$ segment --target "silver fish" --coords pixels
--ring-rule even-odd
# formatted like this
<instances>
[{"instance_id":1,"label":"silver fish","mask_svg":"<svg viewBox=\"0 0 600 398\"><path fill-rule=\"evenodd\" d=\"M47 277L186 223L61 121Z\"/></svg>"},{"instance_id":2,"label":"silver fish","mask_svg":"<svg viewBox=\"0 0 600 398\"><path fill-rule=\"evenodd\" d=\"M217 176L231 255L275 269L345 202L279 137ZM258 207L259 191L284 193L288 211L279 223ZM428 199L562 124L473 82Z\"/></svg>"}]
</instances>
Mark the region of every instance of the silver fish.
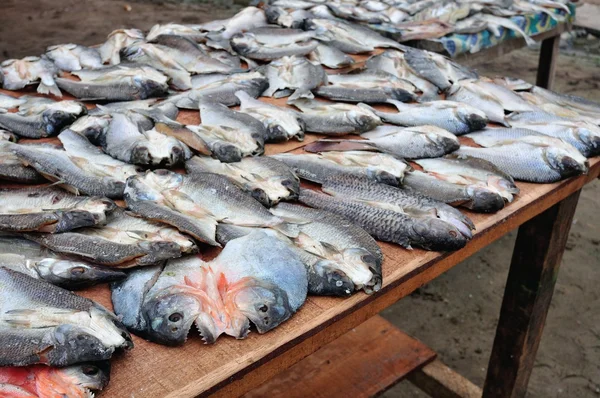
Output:
<instances>
[{"instance_id":1,"label":"silver fish","mask_svg":"<svg viewBox=\"0 0 600 398\"><path fill-rule=\"evenodd\" d=\"M2 144L2 140L0 140L0 180L28 184L41 184L47 181L44 177L37 172L34 168L24 165L19 159L19 158L10 151L10 146L4 145Z\"/></svg>"},{"instance_id":2,"label":"silver fish","mask_svg":"<svg viewBox=\"0 0 600 398\"><path fill-rule=\"evenodd\" d=\"M307 56L310 61L318 63L329 68L335 69L349 67L355 63L354 59L340 50L334 47L321 43Z\"/></svg>"},{"instance_id":3,"label":"silver fish","mask_svg":"<svg viewBox=\"0 0 600 398\"><path fill-rule=\"evenodd\" d=\"M214 42L227 41L232 38L235 34L255 28L267 25L266 17L263 10L256 7L246 7L232 17L224 20L216 20L197 25L193 25L193 27L201 31L206 31L210 33L206 36Z\"/></svg>"},{"instance_id":4,"label":"silver fish","mask_svg":"<svg viewBox=\"0 0 600 398\"><path fill-rule=\"evenodd\" d=\"M467 79L460 82L461 86L471 86L473 85L479 87L482 92L486 92L498 99L500 103L506 111L527 112L536 111L537 108L526 102L516 93L503 85L496 84L492 79L484 78L479 78L481 79L473 80ZM473 91L477 91L474 88Z\"/></svg>"},{"instance_id":5,"label":"silver fish","mask_svg":"<svg viewBox=\"0 0 600 398\"><path fill-rule=\"evenodd\" d=\"M325 134L330 135L343 135L353 133L362 133L373 129L382 124L381 119L373 113L371 109L360 104L356 105L337 103L332 104L313 100L302 99L294 101L293 105L302 111L300 115L301 119L305 124L305 131Z\"/></svg>"},{"instance_id":6,"label":"silver fish","mask_svg":"<svg viewBox=\"0 0 600 398\"><path fill-rule=\"evenodd\" d=\"M487 27L494 35L498 37L502 36L502 32L500 28L508 29L511 30L517 34L522 37L529 46L533 45L537 42L530 37L514 22L510 18L505 18L483 13L478 14L479 18L483 20L487 23Z\"/></svg>"},{"instance_id":7,"label":"silver fish","mask_svg":"<svg viewBox=\"0 0 600 398\"><path fill-rule=\"evenodd\" d=\"M577 96L559 93L536 86L532 88L532 93L558 105L566 106L570 108L596 114L600 114L600 105L596 102Z\"/></svg>"},{"instance_id":8,"label":"silver fish","mask_svg":"<svg viewBox=\"0 0 600 398\"><path fill-rule=\"evenodd\" d=\"M17 142L18 141L18 137L14 134L8 131L0 129L0 142L5 141L13 142Z\"/></svg>"},{"instance_id":9,"label":"silver fish","mask_svg":"<svg viewBox=\"0 0 600 398\"><path fill-rule=\"evenodd\" d=\"M475 72L454 62L443 56L432 52L414 49L410 49L404 53L404 59L411 69L421 77L436 85L440 89L444 91L448 90L454 82L456 83L464 79L475 79L479 77Z\"/></svg>"},{"instance_id":10,"label":"silver fish","mask_svg":"<svg viewBox=\"0 0 600 398\"><path fill-rule=\"evenodd\" d=\"M40 363L55 366L65 366L86 361L108 360L117 349L131 349L133 345L130 335L115 315L93 301L76 295L61 288L12 270L0 267L0 280L3 287L0 297L0 344L2 351L0 358L0 366L23 366Z\"/></svg>"},{"instance_id":11,"label":"silver fish","mask_svg":"<svg viewBox=\"0 0 600 398\"><path fill-rule=\"evenodd\" d=\"M414 245L429 250L458 250L466 245L466 239L453 225L435 218L426 218L412 217L402 212L370 205L364 202L341 197L334 197L307 189L301 189L299 200L303 203L312 207L332 212L348 219L364 229L376 239L395 243L409 249Z\"/></svg>"},{"instance_id":12,"label":"silver fish","mask_svg":"<svg viewBox=\"0 0 600 398\"><path fill-rule=\"evenodd\" d=\"M290 109L269 104L265 102L254 99L245 92L241 91L235 94L239 98L240 104L240 111L249 115L261 121L264 125L266 129L265 136L265 142L279 142L286 141L294 137L301 141L304 139L304 124L300 117L297 113Z\"/></svg>"},{"instance_id":13,"label":"silver fish","mask_svg":"<svg viewBox=\"0 0 600 398\"><path fill-rule=\"evenodd\" d=\"M201 32L192 25L186 25L173 23L169 23L164 25L158 24L154 25L150 30L146 36L146 41L151 42L161 35L173 35L187 38L197 42L206 41L206 33Z\"/></svg>"},{"instance_id":14,"label":"silver fish","mask_svg":"<svg viewBox=\"0 0 600 398\"><path fill-rule=\"evenodd\" d=\"M0 93L0 108L5 109L9 109L16 108L21 105L25 103L27 101L27 97L25 96L19 97L15 97L2 93Z\"/></svg>"},{"instance_id":15,"label":"silver fish","mask_svg":"<svg viewBox=\"0 0 600 398\"><path fill-rule=\"evenodd\" d=\"M449 89L446 99L452 101L470 104L476 104L479 109L484 112L489 120L503 125L509 127L508 123L505 119L504 107L499 99L488 91L475 84L463 84L464 80L453 84Z\"/></svg>"},{"instance_id":16,"label":"silver fish","mask_svg":"<svg viewBox=\"0 0 600 398\"><path fill-rule=\"evenodd\" d=\"M20 90L28 85L38 83L37 92L41 94L51 94L61 98L62 94L56 84L55 79L58 75L58 69L53 62L45 58L29 56L19 60L13 59L6 60L0 63L0 71L2 74L2 88L9 90Z\"/></svg>"},{"instance_id":17,"label":"silver fish","mask_svg":"<svg viewBox=\"0 0 600 398\"><path fill-rule=\"evenodd\" d=\"M318 44L317 40L313 40L314 32L297 29L292 29L282 28L275 26L267 26L252 29L245 32L234 35L231 39L231 46L239 55L252 59L266 61L277 59L286 56L301 56L306 55L314 50Z\"/></svg>"},{"instance_id":18,"label":"silver fish","mask_svg":"<svg viewBox=\"0 0 600 398\"><path fill-rule=\"evenodd\" d=\"M17 236L0 236L0 263L3 267L26 274L37 279L41 279L54 285L73 290L88 287L96 284L116 281L124 278L126 274L121 271L99 266L89 262L73 260L50 251L33 242Z\"/></svg>"},{"instance_id":19,"label":"silver fish","mask_svg":"<svg viewBox=\"0 0 600 398\"><path fill-rule=\"evenodd\" d=\"M375 103L383 103L390 99L405 102L416 100L418 89L409 81L398 78L393 75L386 72L378 71L374 72L368 70L363 72L343 74L327 74L327 84L320 86L313 90L315 94L336 101Z\"/></svg>"},{"instance_id":20,"label":"silver fish","mask_svg":"<svg viewBox=\"0 0 600 398\"><path fill-rule=\"evenodd\" d=\"M137 42L145 40L143 32L137 29L119 29L110 33L107 38L106 42L101 45L98 50L100 54L103 63L109 63L112 65L121 64L120 50Z\"/></svg>"},{"instance_id":21,"label":"silver fish","mask_svg":"<svg viewBox=\"0 0 600 398\"><path fill-rule=\"evenodd\" d=\"M103 63L100 54L97 49L74 44L62 44L62 45L49 46L45 55L60 69L66 71L71 71L84 69L93 69L101 67Z\"/></svg>"},{"instance_id":22,"label":"silver fish","mask_svg":"<svg viewBox=\"0 0 600 398\"><path fill-rule=\"evenodd\" d=\"M106 225L101 228L83 228L59 234L26 234L25 237L56 252L85 259L100 264L114 267L125 268L155 264L165 260L179 257L185 253L194 253L197 249L195 243L187 236L164 224L150 221L136 217L118 208L110 217Z\"/></svg>"},{"instance_id":23,"label":"silver fish","mask_svg":"<svg viewBox=\"0 0 600 398\"><path fill-rule=\"evenodd\" d=\"M310 11L302 9L286 9L272 4L265 7L265 15L269 23L281 26L287 28L302 28L306 20L312 17L313 15Z\"/></svg>"},{"instance_id":24,"label":"silver fish","mask_svg":"<svg viewBox=\"0 0 600 398\"><path fill-rule=\"evenodd\" d=\"M116 209L116 204L107 198L93 197L84 197L76 196L58 188L50 187L34 187L36 188L4 189L0 198L0 230L21 232L30 231L50 232L51 233L68 231L72 229L105 224L107 215Z\"/></svg>"},{"instance_id":25,"label":"silver fish","mask_svg":"<svg viewBox=\"0 0 600 398\"><path fill-rule=\"evenodd\" d=\"M319 65L311 64L305 57L287 56L280 59L273 61L262 69L269 82L269 86L263 93L264 96L279 98L289 96L288 103L300 98L315 98L311 91L320 85L327 82L327 76L323 68Z\"/></svg>"},{"instance_id":26,"label":"silver fish","mask_svg":"<svg viewBox=\"0 0 600 398\"><path fill-rule=\"evenodd\" d=\"M0 127L8 130L23 138L41 138L56 135L64 128L75 121L79 117L85 115L87 111L86 107L81 103L74 101L51 101L49 102L37 103L28 108L23 103L18 113L8 113L0 108Z\"/></svg>"},{"instance_id":27,"label":"silver fish","mask_svg":"<svg viewBox=\"0 0 600 398\"><path fill-rule=\"evenodd\" d=\"M487 125L488 119L485 113L472 106L463 103L451 101L434 101L417 104L405 104L399 101L391 100L386 101L393 105L398 109L397 113L382 112L377 110L373 111L385 122L403 126L412 126L433 125L444 129L456 135L464 134L482 129Z\"/></svg>"},{"instance_id":28,"label":"silver fish","mask_svg":"<svg viewBox=\"0 0 600 398\"><path fill-rule=\"evenodd\" d=\"M318 183L324 182L328 177L340 174L347 174L367 177L371 180L391 185L398 186L402 184L404 177L410 166L401 159L389 154L365 151L354 151L338 152L333 151L317 154L281 154L270 156L285 163L292 168L299 177Z\"/></svg>"},{"instance_id":29,"label":"silver fish","mask_svg":"<svg viewBox=\"0 0 600 398\"><path fill-rule=\"evenodd\" d=\"M286 164L271 157L263 157L245 158L236 163L223 163L217 160L206 157L192 157L186 164L186 171L191 174L196 173L213 173L222 175L230 179L237 184L254 198L267 207L274 205L283 200L291 200L297 198L300 187L299 179Z\"/></svg>"},{"instance_id":30,"label":"silver fish","mask_svg":"<svg viewBox=\"0 0 600 398\"><path fill-rule=\"evenodd\" d=\"M249 333L250 323L254 324L259 333L265 333L281 324L303 305L307 292L307 275L303 263L285 243L260 231L255 231L247 236L232 240L214 260L206 263L196 257L189 257L179 260L172 260L164 267L134 271L126 281L113 285L112 300L116 313L120 315L128 328L150 340L164 345L182 345L186 340L192 324L196 325L205 343L214 343L222 333L241 339Z\"/></svg>"}]
</instances>

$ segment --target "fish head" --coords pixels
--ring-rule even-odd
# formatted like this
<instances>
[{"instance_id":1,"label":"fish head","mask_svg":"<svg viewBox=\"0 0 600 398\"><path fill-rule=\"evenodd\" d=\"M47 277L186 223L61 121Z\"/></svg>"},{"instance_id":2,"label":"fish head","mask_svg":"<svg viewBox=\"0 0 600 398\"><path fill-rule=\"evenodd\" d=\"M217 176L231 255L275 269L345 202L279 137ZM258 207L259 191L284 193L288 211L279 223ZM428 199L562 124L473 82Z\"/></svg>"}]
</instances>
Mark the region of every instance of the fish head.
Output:
<instances>
[{"instance_id":1,"label":"fish head","mask_svg":"<svg viewBox=\"0 0 600 398\"><path fill-rule=\"evenodd\" d=\"M63 260L54 258L45 258L37 263L37 271L44 280L56 285L71 289L77 289L87 287L99 283L116 281L124 278L126 274L119 270L78 261Z\"/></svg>"},{"instance_id":2,"label":"fish head","mask_svg":"<svg viewBox=\"0 0 600 398\"><path fill-rule=\"evenodd\" d=\"M111 365L109 361L101 361L99 362L95 362L83 363L63 368L57 370L58 376L61 380L69 382L68 384L77 386L81 388L93 390L101 390L109 384Z\"/></svg>"},{"instance_id":3,"label":"fish head","mask_svg":"<svg viewBox=\"0 0 600 398\"><path fill-rule=\"evenodd\" d=\"M78 133L88 138L91 142L98 143L101 138L108 129L110 123L111 117L110 115L90 115L81 117L74 122L69 128L69 129Z\"/></svg>"},{"instance_id":4,"label":"fish head","mask_svg":"<svg viewBox=\"0 0 600 398\"><path fill-rule=\"evenodd\" d=\"M443 148L446 152L450 152L455 150L459 148L460 144L456 136L442 129L436 128L435 127L435 131L431 131L426 133L427 140L431 142L439 148ZM432 126L422 126L425 127L434 127Z\"/></svg>"},{"instance_id":5,"label":"fish head","mask_svg":"<svg viewBox=\"0 0 600 398\"><path fill-rule=\"evenodd\" d=\"M576 135L579 139L581 141L585 144L585 146L590 148L590 156L595 156L600 154L600 134L596 131L584 127L576 128Z\"/></svg>"},{"instance_id":6,"label":"fish head","mask_svg":"<svg viewBox=\"0 0 600 398\"><path fill-rule=\"evenodd\" d=\"M118 208L115 202L107 198L101 197L89 197L81 204L80 208L92 214L93 218L94 216L95 224L101 225L106 223L106 215L111 213Z\"/></svg>"},{"instance_id":7,"label":"fish head","mask_svg":"<svg viewBox=\"0 0 600 398\"><path fill-rule=\"evenodd\" d=\"M469 131L477 131L482 129L486 127L489 120L486 114L477 109L470 107L458 107L458 118L469 127Z\"/></svg>"},{"instance_id":8,"label":"fish head","mask_svg":"<svg viewBox=\"0 0 600 398\"><path fill-rule=\"evenodd\" d=\"M137 96L141 99L167 96L168 92L168 88L167 84L151 79L140 76L134 76L132 80L134 84L137 88L138 92Z\"/></svg>"},{"instance_id":9,"label":"fish head","mask_svg":"<svg viewBox=\"0 0 600 398\"><path fill-rule=\"evenodd\" d=\"M159 191L174 189L179 188L183 183L183 177L182 175L169 170L164 169L161 169L150 172L147 172L143 179L145 183Z\"/></svg>"},{"instance_id":10,"label":"fish head","mask_svg":"<svg viewBox=\"0 0 600 398\"><path fill-rule=\"evenodd\" d=\"M349 276L344 273L344 272L336 261L325 259L321 259L312 266L314 272L308 272L308 281L309 289L311 294L320 295L337 296L341 297L351 295L355 289L355 285Z\"/></svg>"},{"instance_id":11,"label":"fish head","mask_svg":"<svg viewBox=\"0 0 600 398\"><path fill-rule=\"evenodd\" d=\"M471 200L470 208L475 211L485 213L490 213L498 211L504 207L504 198L500 195L498 191L489 188L485 186L477 185L470 185L465 189Z\"/></svg>"},{"instance_id":12,"label":"fish head","mask_svg":"<svg viewBox=\"0 0 600 398\"><path fill-rule=\"evenodd\" d=\"M457 250L465 246L467 239L454 225L436 218L421 218L416 219L412 227L411 241L423 248L436 251L452 251Z\"/></svg>"},{"instance_id":13,"label":"fish head","mask_svg":"<svg viewBox=\"0 0 600 398\"><path fill-rule=\"evenodd\" d=\"M381 261L369 251L360 247L346 249L341 252L344 262L347 266L346 273L351 278L357 289L363 288L367 292L375 292L380 290L382 281Z\"/></svg>"},{"instance_id":14,"label":"fish head","mask_svg":"<svg viewBox=\"0 0 600 398\"><path fill-rule=\"evenodd\" d=\"M349 120L352 124L356 125L359 132L364 132L372 130L376 127L383 124L380 118L376 115L369 109L365 106L358 109L360 110L352 110L347 112L347 116Z\"/></svg>"},{"instance_id":15,"label":"fish head","mask_svg":"<svg viewBox=\"0 0 600 398\"><path fill-rule=\"evenodd\" d=\"M71 124L78 118L79 114L72 113L68 111L64 110L46 109L42 114L42 119L44 123L46 132L49 135L55 135L59 133L63 128Z\"/></svg>"},{"instance_id":16,"label":"fish head","mask_svg":"<svg viewBox=\"0 0 600 398\"><path fill-rule=\"evenodd\" d=\"M231 39L231 45L234 50L241 55L245 55L253 53L259 50L260 46L252 33L238 33L233 35Z\"/></svg>"},{"instance_id":17,"label":"fish head","mask_svg":"<svg viewBox=\"0 0 600 398\"><path fill-rule=\"evenodd\" d=\"M243 157L242 152L239 147L233 144L221 141L218 141L213 145L211 149L215 157L221 161L226 163L230 163L239 162Z\"/></svg>"},{"instance_id":18,"label":"fish head","mask_svg":"<svg viewBox=\"0 0 600 398\"><path fill-rule=\"evenodd\" d=\"M114 347L103 343L101 339L91 334L86 330L72 324L63 324L53 329L53 346L52 350L46 353L48 363L62 363L64 364L77 363L88 361L99 361L109 359L114 351Z\"/></svg>"},{"instance_id":19,"label":"fish head","mask_svg":"<svg viewBox=\"0 0 600 398\"><path fill-rule=\"evenodd\" d=\"M264 333L274 328L286 320L292 315L293 311L289 303L288 295L284 290L273 284L263 281L258 281L252 278L248 278L235 292L233 297L233 301L238 310L254 324L259 333Z\"/></svg>"},{"instance_id":20,"label":"fish head","mask_svg":"<svg viewBox=\"0 0 600 398\"><path fill-rule=\"evenodd\" d=\"M579 161L573 157L571 153L561 148L552 146L544 148L543 153L546 161L551 168L555 170L564 178L566 178L586 173L588 170L587 161L583 162Z\"/></svg>"},{"instance_id":21,"label":"fish head","mask_svg":"<svg viewBox=\"0 0 600 398\"><path fill-rule=\"evenodd\" d=\"M197 319L201 311L201 304L195 296L176 291L160 295L150 300L144 304L142 312L147 322L148 327L147 331L149 339L158 343L173 346L184 344L192 325Z\"/></svg>"}]
</instances>

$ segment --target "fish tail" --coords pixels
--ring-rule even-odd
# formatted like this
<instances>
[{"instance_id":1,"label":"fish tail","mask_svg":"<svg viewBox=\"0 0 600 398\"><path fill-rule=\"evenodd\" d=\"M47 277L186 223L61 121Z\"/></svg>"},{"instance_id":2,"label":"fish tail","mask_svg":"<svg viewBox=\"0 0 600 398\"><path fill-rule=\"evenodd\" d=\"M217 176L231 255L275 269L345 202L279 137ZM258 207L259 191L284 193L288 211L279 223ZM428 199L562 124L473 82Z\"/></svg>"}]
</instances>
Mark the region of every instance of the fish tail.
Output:
<instances>
[{"instance_id":1,"label":"fish tail","mask_svg":"<svg viewBox=\"0 0 600 398\"><path fill-rule=\"evenodd\" d=\"M62 94L60 90L56 84L52 85L47 85L42 82L40 82L37 89L37 92L41 94L51 94L58 97L62 97Z\"/></svg>"}]
</instances>

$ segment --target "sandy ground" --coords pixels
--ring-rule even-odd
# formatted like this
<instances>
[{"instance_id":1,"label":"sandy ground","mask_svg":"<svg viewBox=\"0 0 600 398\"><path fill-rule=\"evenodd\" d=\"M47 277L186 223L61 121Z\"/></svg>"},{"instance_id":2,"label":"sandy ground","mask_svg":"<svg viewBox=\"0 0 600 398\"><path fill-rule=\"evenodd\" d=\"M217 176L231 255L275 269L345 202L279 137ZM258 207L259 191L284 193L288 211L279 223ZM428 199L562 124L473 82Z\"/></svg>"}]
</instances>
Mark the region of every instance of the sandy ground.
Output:
<instances>
[{"instance_id":1,"label":"sandy ground","mask_svg":"<svg viewBox=\"0 0 600 398\"><path fill-rule=\"evenodd\" d=\"M600 180L584 188L576 214L537 359L530 383L528 397L600 397L600 295L597 285L600 280ZM434 281L385 311L383 315L408 333L420 339L437 351L443 361L479 385L483 384L515 237L513 232L457 266ZM192 23L230 16L235 10L213 5L193 5L175 6L171 4L128 2L109 0L2 0L0 7L0 59L40 54L47 45L69 42L97 44L113 29L124 27L147 29L155 23L170 21ZM600 60L597 41L577 39L572 47L563 47L557 70L556 89L600 101ZM534 82L538 53L536 49L524 49L476 66L483 75L503 74ZM387 392L385 398L425 396L409 383L404 382ZM126 11L125 5L131 6L131 11Z\"/></svg>"}]
</instances>

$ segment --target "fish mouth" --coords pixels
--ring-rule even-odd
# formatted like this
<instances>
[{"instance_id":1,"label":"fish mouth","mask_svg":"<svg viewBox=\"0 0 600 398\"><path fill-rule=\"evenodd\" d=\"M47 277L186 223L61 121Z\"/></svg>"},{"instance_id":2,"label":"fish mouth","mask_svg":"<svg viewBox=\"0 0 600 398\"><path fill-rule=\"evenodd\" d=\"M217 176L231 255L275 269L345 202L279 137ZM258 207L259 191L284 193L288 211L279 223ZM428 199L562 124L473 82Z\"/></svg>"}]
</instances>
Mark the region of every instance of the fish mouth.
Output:
<instances>
[{"instance_id":1,"label":"fish mouth","mask_svg":"<svg viewBox=\"0 0 600 398\"><path fill-rule=\"evenodd\" d=\"M373 274L372 278L367 284L363 286L363 289L366 294L372 294L379 291L381 289L382 285L382 275L377 273L377 272L372 268L370 269Z\"/></svg>"},{"instance_id":2,"label":"fish mouth","mask_svg":"<svg viewBox=\"0 0 600 398\"><path fill-rule=\"evenodd\" d=\"M469 127L470 131L477 131L482 129L486 127L488 122L488 121L487 117L482 117L479 115L475 114L471 114L466 117L466 122Z\"/></svg>"},{"instance_id":3,"label":"fish mouth","mask_svg":"<svg viewBox=\"0 0 600 398\"><path fill-rule=\"evenodd\" d=\"M505 200L500 194L481 187L469 187L467 190L471 199L469 208L475 211L485 213L494 213L505 207Z\"/></svg>"}]
</instances>

